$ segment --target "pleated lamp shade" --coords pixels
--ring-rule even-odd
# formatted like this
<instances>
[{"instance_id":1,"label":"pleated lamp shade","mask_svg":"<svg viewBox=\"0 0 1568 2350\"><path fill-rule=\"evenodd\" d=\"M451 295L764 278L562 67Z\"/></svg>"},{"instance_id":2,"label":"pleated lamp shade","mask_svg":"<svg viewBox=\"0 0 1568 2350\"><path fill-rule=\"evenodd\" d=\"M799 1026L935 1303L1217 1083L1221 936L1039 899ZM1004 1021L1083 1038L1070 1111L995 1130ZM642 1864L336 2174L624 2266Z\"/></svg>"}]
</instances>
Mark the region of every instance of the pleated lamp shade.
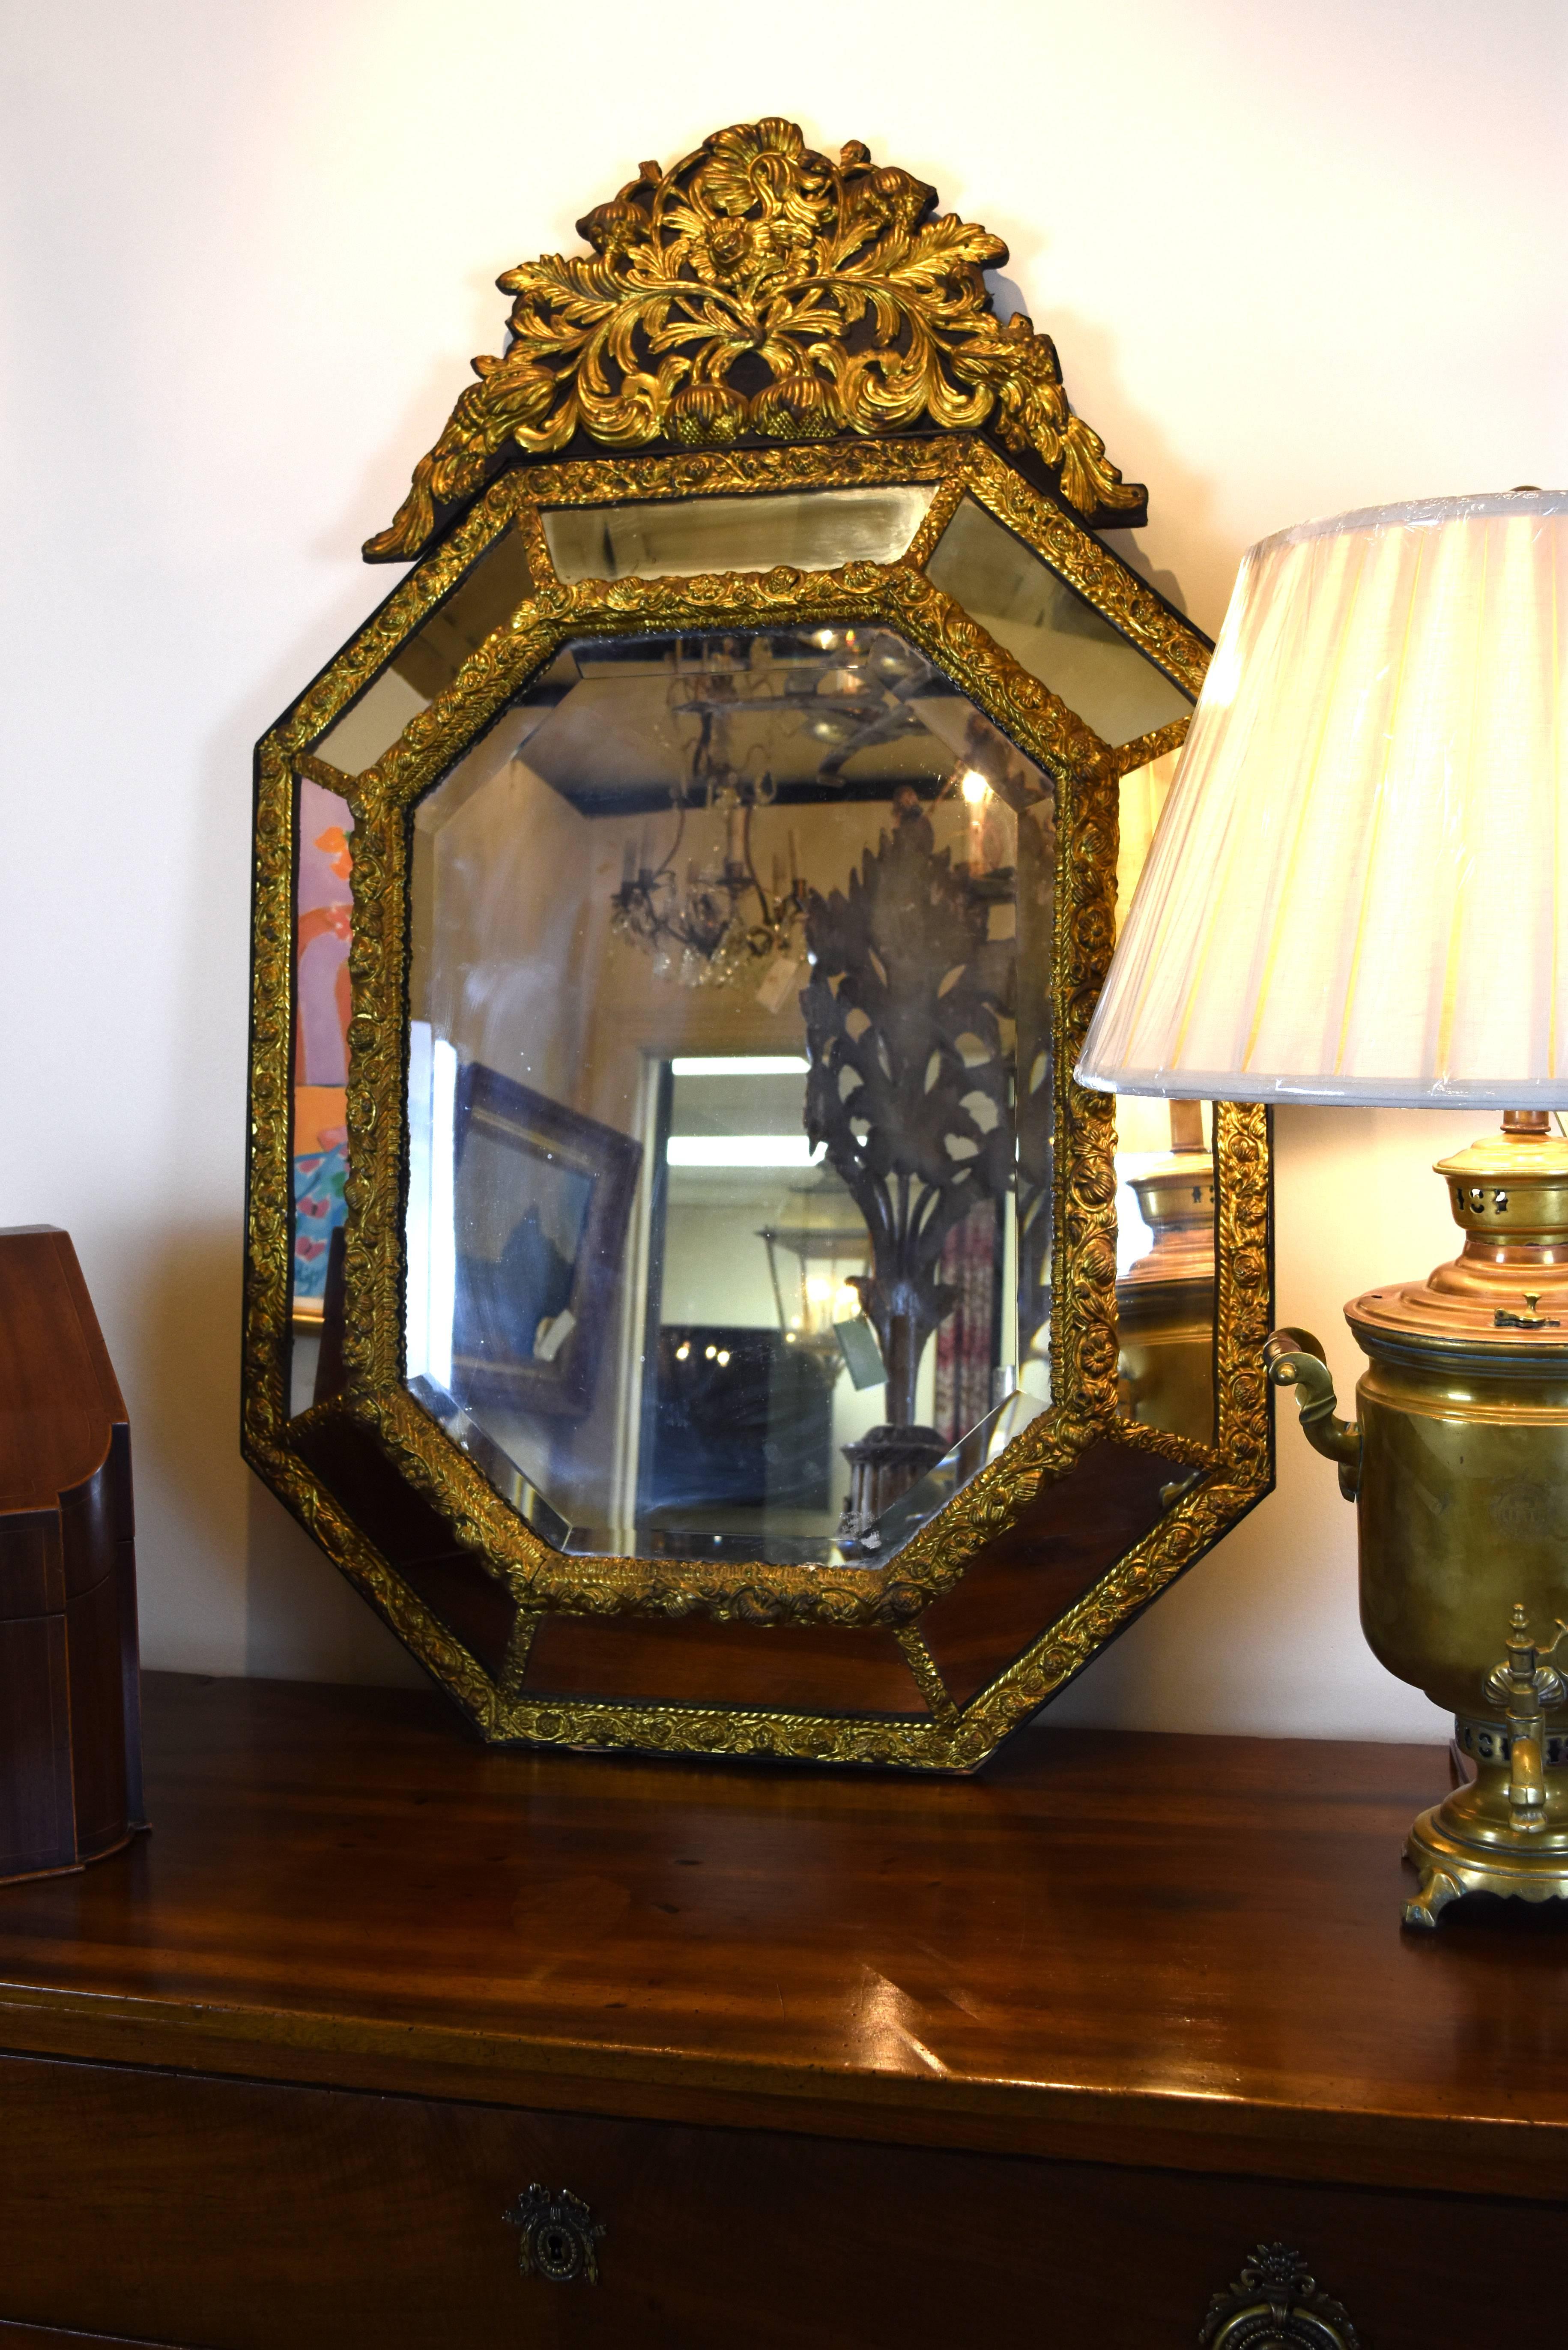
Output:
<instances>
[{"instance_id":1,"label":"pleated lamp shade","mask_svg":"<svg viewBox=\"0 0 1568 2350\"><path fill-rule=\"evenodd\" d=\"M1291 529L1258 545L1246 556L1164 815L1130 906L1076 1074L1090 1087L1187 1097L1568 1108L1568 774L1564 752L1568 620L1568 493L1512 493L1367 510Z\"/></svg>"}]
</instances>

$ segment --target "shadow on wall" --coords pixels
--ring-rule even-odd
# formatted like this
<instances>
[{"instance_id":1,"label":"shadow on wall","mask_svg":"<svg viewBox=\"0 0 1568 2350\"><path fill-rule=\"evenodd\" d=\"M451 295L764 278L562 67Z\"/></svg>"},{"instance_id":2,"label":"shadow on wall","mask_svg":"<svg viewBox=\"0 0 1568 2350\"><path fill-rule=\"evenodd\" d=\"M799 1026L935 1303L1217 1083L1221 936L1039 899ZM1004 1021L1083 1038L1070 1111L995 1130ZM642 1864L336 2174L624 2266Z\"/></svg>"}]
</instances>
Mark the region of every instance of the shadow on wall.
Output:
<instances>
[{"instance_id":1,"label":"shadow on wall","mask_svg":"<svg viewBox=\"0 0 1568 2350\"><path fill-rule=\"evenodd\" d=\"M426 1677L371 1609L267 1489L248 1471L244 1673L252 1677L428 1687Z\"/></svg>"},{"instance_id":2,"label":"shadow on wall","mask_svg":"<svg viewBox=\"0 0 1568 2350\"><path fill-rule=\"evenodd\" d=\"M388 525L408 491L415 463L438 439L462 390L472 380L466 358L458 366L446 355L432 359L420 385L405 398L398 421L389 429L379 448L370 449L371 433L365 432L367 452L331 522L311 535L310 554L332 565L358 556L364 541ZM475 321L472 348L474 352L499 352L504 341L505 299L482 274L473 281ZM407 575L405 564L366 566L365 616ZM369 403L350 385L344 393L346 402L361 413ZM337 649L336 640L321 656L317 667ZM359 622L344 631L344 639Z\"/></svg>"},{"instance_id":3,"label":"shadow on wall","mask_svg":"<svg viewBox=\"0 0 1568 2350\"><path fill-rule=\"evenodd\" d=\"M516 250L495 248L493 268L470 267L462 275L472 312L460 359L451 350L431 359L419 386L409 392L401 406L400 420L388 430L380 448L371 451L369 432L364 436L367 452L331 525L314 536L310 553L331 563L340 562L348 553L357 556L364 541L388 525L407 493L415 464L436 442L460 396L472 382L469 361L473 353L502 355L509 341L507 296L499 292L495 279L534 250L534 233L524 234ZM405 577L405 565L369 567L366 614ZM369 406L361 387L350 382L344 391L345 401L360 413ZM582 239L564 222L560 250L573 254L583 250Z\"/></svg>"},{"instance_id":4,"label":"shadow on wall","mask_svg":"<svg viewBox=\"0 0 1568 2350\"><path fill-rule=\"evenodd\" d=\"M234 1473L238 1430L240 1253L238 1225L218 1221L173 1228L162 1222L98 1240L99 1253L112 1253L120 1287L120 1374L130 1404L136 1494L143 1655L154 1664L187 1669L241 1669L232 1631L240 1567L239 1485Z\"/></svg>"},{"instance_id":5,"label":"shadow on wall","mask_svg":"<svg viewBox=\"0 0 1568 2350\"><path fill-rule=\"evenodd\" d=\"M266 1677L423 1685L417 1667L314 1543L241 1461L239 1454L242 1237L237 1221L182 1231L122 1235L126 1327L134 1332L134 1353L121 1373L131 1394L144 1652L151 1661L174 1669L226 1670ZM243 1648L235 1637L243 1607Z\"/></svg>"},{"instance_id":6,"label":"shadow on wall","mask_svg":"<svg viewBox=\"0 0 1568 2350\"><path fill-rule=\"evenodd\" d=\"M1147 484L1151 526L1144 532L1110 530L1102 534L1108 545L1210 636L1217 635L1230 599L1241 551L1216 519L1215 483L1183 460L1157 420L1133 403L1125 390L1116 338L1101 322L1055 308L1048 317L1034 319L1056 342L1070 401L1103 438L1111 459L1127 477ZM1160 567L1149 553L1150 546L1163 552L1179 549L1180 573Z\"/></svg>"}]
</instances>

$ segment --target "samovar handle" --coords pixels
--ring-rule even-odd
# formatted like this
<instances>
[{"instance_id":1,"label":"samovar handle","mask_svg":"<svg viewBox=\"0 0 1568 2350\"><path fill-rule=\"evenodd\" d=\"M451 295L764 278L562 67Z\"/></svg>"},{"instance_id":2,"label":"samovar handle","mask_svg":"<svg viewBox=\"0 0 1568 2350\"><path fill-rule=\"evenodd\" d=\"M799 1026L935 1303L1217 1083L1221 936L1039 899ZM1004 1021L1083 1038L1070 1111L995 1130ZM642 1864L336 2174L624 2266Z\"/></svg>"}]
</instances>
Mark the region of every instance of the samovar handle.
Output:
<instances>
[{"instance_id":1,"label":"samovar handle","mask_svg":"<svg viewBox=\"0 0 1568 2350\"><path fill-rule=\"evenodd\" d=\"M1340 1489L1345 1498L1354 1502L1357 1498L1362 1452L1362 1438L1359 1424L1338 1418L1336 1397L1321 1343L1310 1331L1286 1326L1271 1333L1262 1349L1267 1376L1275 1386L1297 1389L1302 1430L1314 1448L1338 1465Z\"/></svg>"}]
</instances>

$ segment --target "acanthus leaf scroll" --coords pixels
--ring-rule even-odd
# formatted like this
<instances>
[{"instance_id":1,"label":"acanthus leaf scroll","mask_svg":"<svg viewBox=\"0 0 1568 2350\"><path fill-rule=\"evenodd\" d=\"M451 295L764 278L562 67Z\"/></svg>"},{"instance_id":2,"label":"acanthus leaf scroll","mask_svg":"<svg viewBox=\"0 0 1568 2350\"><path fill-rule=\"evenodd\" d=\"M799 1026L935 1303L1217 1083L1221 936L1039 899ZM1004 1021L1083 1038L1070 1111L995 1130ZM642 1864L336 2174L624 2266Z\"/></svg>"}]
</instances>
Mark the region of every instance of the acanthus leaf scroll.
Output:
<instances>
[{"instance_id":1,"label":"acanthus leaf scroll","mask_svg":"<svg viewBox=\"0 0 1568 2350\"><path fill-rule=\"evenodd\" d=\"M798 125L773 117L718 131L667 172L653 163L577 224L590 253L518 265L496 281L514 299L505 356L483 355L391 525L366 544L368 560L414 557L451 514L514 455L547 457L578 439L621 451L658 442L715 448L743 439L792 442L914 432L993 430L1010 449L1039 458L1068 504L1093 524L1137 522L1146 491L1123 481L1097 432L1070 410L1054 343L1022 315L998 319L982 273L1008 259L1002 240L936 207L936 190L898 167L877 166L862 143L846 144L836 164L806 147Z\"/></svg>"}]
</instances>

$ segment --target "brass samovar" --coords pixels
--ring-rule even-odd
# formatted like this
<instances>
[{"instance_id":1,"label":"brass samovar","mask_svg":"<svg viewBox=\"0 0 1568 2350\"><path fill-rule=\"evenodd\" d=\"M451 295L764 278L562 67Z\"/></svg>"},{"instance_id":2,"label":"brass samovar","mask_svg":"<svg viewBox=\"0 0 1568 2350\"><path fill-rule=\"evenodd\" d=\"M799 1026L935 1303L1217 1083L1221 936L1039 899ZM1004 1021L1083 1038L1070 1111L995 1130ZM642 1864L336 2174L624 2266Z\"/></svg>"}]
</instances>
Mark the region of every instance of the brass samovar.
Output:
<instances>
[{"instance_id":1,"label":"brass samovar","mask_svg":"<svg viewBox=\"0 0 1568 2350\"><path fill-rule=\"evenodd\" d=\"M1345 1305L1346 1321L1367 1357L1354 1425L1341 1420L1320 1344L1301 1329L1276 1330L1264 1349L1272 1380L1297 1388L1303 1428L1316 1449L1338 1463L1342 1491L1357 1503L1361 1619L1371 1648L1389 1670L1456 1715L1456 1743L1476 1774L1414 1824L1406 1848L1422 1880L1404 1911L1406 1924L1429 1927L1457 1895L1481 1890L1535 1901L1568 1897L1568 1724L1563 1679L1549 1660L1568 1618L1568 1144L1551 1133L1546 1112L1509 1112L1502 1131L1438 1164L1466 1245L1425 1283L1371 1291Z\"/></svg>"}]
</instances>

